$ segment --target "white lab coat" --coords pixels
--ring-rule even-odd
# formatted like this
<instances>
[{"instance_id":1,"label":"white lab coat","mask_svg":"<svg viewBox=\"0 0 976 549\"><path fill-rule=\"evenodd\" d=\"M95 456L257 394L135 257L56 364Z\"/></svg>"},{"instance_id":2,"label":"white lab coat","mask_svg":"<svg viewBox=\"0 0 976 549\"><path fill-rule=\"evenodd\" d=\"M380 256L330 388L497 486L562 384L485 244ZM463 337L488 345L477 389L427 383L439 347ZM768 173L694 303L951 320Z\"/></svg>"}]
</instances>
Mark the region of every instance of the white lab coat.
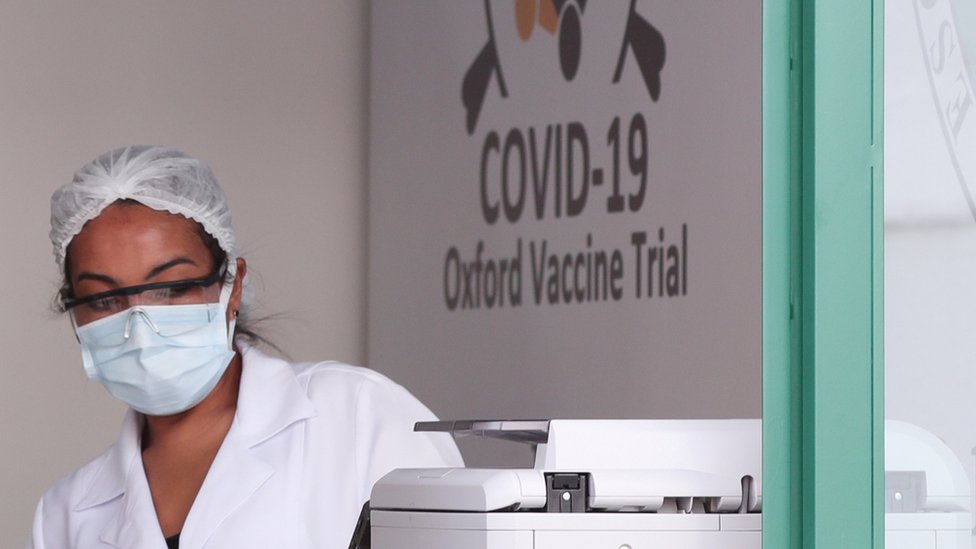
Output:
<instances>
[{"instance_id":1,"label":"white lab coat","mask_svg":"<svg viewBox=\"0 0 976 549\"><path fill-rule=\"evenodd\" d=\"M413 433L413 422L434 419L434 415L405 389L374 371L331 362L292 364L266 355L252 347L244 347L242 376L236 416L187 517L180 539L180 549L266 549L274 547L293 549L347 549L362 503L368 499L373 483L391 469L399 467L462 465L457 448L447 435ZM166 549L143 468L140 449L141 415L128 411L118 441L103 454L53 486L40 500L36 511L30 547L37 549Z\"/></svg>"}]
</instances>

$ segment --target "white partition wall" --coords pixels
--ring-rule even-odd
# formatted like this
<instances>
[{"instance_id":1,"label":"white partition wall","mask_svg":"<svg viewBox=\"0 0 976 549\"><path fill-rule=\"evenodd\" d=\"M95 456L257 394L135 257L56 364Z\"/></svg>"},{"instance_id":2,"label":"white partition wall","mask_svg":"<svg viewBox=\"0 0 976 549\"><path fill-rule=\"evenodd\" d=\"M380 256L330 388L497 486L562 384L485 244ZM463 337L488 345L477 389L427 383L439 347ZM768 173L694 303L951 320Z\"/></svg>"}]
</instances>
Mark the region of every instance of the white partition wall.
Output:
<instances>
[{"instance_id":1,"label":"white partition wall","mask_svg":"<svg viewBox=\"0 0 976 549\"><path fill-rule=\"evenodd\" d=\"M942 473L927 475L925 490L930 501L952 494L955 510L968 515L958 528L972 529L974 466L976 439L976 316L976 164L976 3L962 0L886 1L886 87L885 308L886 416L929 434L925 445L896 445L891 436L887 447L888 493L895 493L905 482L908 471L921 469L917 456L930 456L926 467ZM949 540L941 538L938 547L971 548L974 539L967 533ZM888 515L888 529L899 528L899 517Z\"/></svg>"}]
</instances>

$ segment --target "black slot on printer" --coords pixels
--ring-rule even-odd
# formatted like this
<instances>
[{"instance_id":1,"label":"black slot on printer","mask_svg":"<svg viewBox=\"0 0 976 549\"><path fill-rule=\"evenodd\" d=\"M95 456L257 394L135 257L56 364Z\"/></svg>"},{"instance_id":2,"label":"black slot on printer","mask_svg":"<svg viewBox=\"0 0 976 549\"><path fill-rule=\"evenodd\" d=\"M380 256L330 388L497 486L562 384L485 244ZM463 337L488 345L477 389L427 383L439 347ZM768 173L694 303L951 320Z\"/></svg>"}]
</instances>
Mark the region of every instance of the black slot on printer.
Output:
<instances>
[{"instance_id":1,"label":"black slot on printer","mask_svg":"<svg viewBox=\"0 0 976 549\"><path fill-rule=\"evenodd\" d=\"M587 511L588 481L589 473L545 473L547 488L547 499L546 512L582 513Z\"/></svg>"}]
</instances>

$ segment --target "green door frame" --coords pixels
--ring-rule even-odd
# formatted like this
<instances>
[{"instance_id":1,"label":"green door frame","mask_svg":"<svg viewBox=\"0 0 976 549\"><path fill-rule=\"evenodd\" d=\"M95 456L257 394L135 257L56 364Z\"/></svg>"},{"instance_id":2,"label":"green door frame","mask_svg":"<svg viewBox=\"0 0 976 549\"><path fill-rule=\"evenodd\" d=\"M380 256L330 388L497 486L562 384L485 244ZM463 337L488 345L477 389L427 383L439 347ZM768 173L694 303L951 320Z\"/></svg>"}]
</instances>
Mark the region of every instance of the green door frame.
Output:
<instances>
[{"instance_id":1,"label":"green door frame","mask_svg":"<svg viewBox=\"0 0 976 549\"><path fill-rule=\"evenodd\" d=\"M882 188L883 0L765 0L763 10L763 288L764 546L769 548L882 549L884 540L883 351L883 193Z\"/></svg>"}]
</instances>

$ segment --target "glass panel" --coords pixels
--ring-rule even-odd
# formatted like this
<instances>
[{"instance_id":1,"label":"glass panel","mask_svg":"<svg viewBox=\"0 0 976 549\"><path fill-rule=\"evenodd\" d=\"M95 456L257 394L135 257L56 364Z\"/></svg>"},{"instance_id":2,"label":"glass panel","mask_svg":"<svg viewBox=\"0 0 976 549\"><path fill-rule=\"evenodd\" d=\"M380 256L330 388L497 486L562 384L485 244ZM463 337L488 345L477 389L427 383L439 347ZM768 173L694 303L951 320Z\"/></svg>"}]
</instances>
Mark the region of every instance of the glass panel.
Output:
<instances>
[{"instance_id":1,"label":"glass panel","mask_svg":"<svg viewBox=\"0 0 976 549\"><path fill-rule=\"evenodd\" d=\"M976 443L976 247L976 109L972 86L976 72L976 0L904 0L886 2L885 55L885 182L885 193L886 545L889 549L910 548L973 548L973 509L974 447Z\"/></svg>"}]
</instances>

